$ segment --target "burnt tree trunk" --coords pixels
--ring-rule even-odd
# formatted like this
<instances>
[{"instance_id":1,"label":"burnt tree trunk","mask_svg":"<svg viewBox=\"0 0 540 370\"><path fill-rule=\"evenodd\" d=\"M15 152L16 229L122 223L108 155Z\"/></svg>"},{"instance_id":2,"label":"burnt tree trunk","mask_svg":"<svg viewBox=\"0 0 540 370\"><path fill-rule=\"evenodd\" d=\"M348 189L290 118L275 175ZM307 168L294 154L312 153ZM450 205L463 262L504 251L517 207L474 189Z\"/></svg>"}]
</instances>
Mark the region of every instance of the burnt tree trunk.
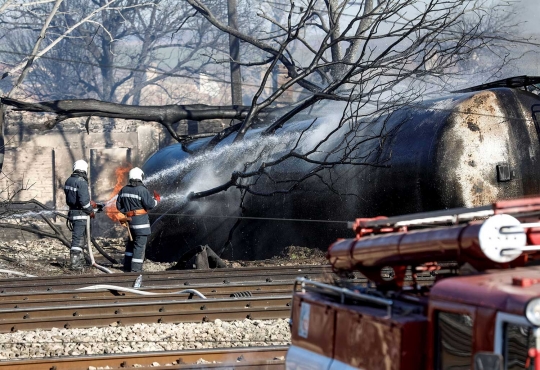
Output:
<instances>
[{"instance_id":1,"label":"burnt tree trunk","mask_svg":"<svg viewBox=\"0 0 540 370\"><path fill-rule=\"evenodd\" d=\"M159 123L166 127L170 134L178 141L194 138L198 135L177 135L172 127L174 123L184 120L200 121L210 119L244 119L248 114L250 107L237 105L227 106L211 106L203 104L150 106L137 106L113 103L90 99L61 100L38 102L25 102L10 98L0 98L2 105L8 105L14 107L18 111L49 113L56 114L55 118L46 122L46 127L50 129L58 123L70 118L85 117L102 117L128 119Z\"/></svg>"},{"instance_id":2,"label":"burnt tree trunk","mask_svg":"<svg viewBox=\"0 0 540 370\"><path fill-rule=\"evenodd\" d=\"M0 173L2 173L3 166L5 153L5 141L4 137L5 127L5 118L4 109L5 109L3 104L0 104Z\"/></svg>"}]
</instances>

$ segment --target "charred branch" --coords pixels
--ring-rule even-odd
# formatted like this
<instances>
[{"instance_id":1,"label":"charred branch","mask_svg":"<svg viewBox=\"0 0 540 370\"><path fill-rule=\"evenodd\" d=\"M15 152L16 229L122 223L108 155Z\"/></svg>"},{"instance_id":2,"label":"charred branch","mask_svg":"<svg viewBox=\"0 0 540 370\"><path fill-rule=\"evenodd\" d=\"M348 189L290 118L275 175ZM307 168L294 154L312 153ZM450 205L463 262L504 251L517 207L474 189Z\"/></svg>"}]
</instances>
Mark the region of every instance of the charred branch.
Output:
<instances>
[{"instance_id":1,"label":"charred branch","mask_svg":"<svg viewBox=\"0 0 540 370\"><path fill-rule=\"evenodd\" d=\"M21 111L57 114L55 118L47 121L45 125L49 130L61 122L71 118L84 117L102 117L128 119L150 122L157 122L163 125L174 139L180 142L215 135L214 133L210 133L194 135L178 135L171 125L182 120L190 120L199 121L211 119L244 119L248 114L251 107L243 106L213 106L201 104L185 105L145 106L135 106L105 102L92 99L47 101L34 103L8 98L0 98L3 104L14 107L15 111ZM232 131L228 128L219 136L220 140L238 129L235 125Z\"/></svg>"},{"instance_id":2,"label":"charred branch","mask_svg":"<svg viewBox=\"0 0 540 370\"><path fill-rule=\"evenodd\" d=\"M42 230L36 228L31 226L27 226L16 224L4 223L0 223L0 228L8 228L15 229L28 232L44 237L48 237L56 239L60 241L68 248L70 248L70 244L68 242L66 245L65 239L58 235L59 234L49 232Z\"/></svg>"},{"instance_id":3,"label":"charred branch","mask_svg":"<svg viewBox=\"0 0 540 370\"><path fill-rule=\"evenodd\" d=\"M112 103L91 99L60 100L39 102L35 103L21 101L9 98L2 98L1 102L6 105L14 107L18 111L36 112L45 113L54 113L65 119L69 118L84 117L90 116L139 120L149 122L157 122L163 124L171 124L183 120L191 120L198 121L217 118L234 119L241 119L245 117L249 111L249 107L243 106L211 106L202 104L184 105L146 106L136 106Z\"/></svg>"},{"instance_id":4,"label":"charred branch","mask_svg":"<svg viewBox=\"0 0 540 370\"><path fill-rule=\"evenodd\" d=\"M56 211L35 199L32 199L27 201L9 201L5 202L0 206L6 211L1 213L0 214L0 218L6 218L6 216L11 216L15 213L33 211L45 211L45 214L41 213L40 217L50 228L52 232L40 229L34 225L23 225L19 223L10 223L4 222L0 223L0 228L7 228L16 229L35 234L42 237L50 237L58 240L69 249L71 245L69 240L60 228L51 221L50 217L59 217L67 221L68 217L61 212ZM104 257L112 263L116 264L120 263L116 259L109 255L101 246L93 236L91 239L93 245L99 252ZM30 208L32 205L35 207Z\"/></svg>"}]
</instances>

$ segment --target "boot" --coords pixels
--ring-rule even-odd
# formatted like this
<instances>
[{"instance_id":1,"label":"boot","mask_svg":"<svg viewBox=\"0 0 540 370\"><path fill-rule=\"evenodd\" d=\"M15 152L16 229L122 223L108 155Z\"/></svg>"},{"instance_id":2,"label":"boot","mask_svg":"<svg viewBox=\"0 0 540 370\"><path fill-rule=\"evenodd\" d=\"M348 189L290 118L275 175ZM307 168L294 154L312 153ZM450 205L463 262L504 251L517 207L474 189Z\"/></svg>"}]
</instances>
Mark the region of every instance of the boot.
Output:
<instances>
[{"instance_id":1,"label":"boot","mask_svg":"<svg viewBox=\"0 0 540 370\"><path fill-rule=\"evenodd\" d=\"M70 265L71 270L78 271L82 270L84 266L85 262L84 256L82 252L80 251L70 251Z\"/></svg>"},{"instance_id":2,"label":"boot","mask_svg":"<svg viewBox=\"0 0 540 370\"><path fill-rule=\"evenodd\" d=\"M142 272L143 268L143 263L139 262L132 262L131 265L131 272Z\"/></svg>"}]
</instances>

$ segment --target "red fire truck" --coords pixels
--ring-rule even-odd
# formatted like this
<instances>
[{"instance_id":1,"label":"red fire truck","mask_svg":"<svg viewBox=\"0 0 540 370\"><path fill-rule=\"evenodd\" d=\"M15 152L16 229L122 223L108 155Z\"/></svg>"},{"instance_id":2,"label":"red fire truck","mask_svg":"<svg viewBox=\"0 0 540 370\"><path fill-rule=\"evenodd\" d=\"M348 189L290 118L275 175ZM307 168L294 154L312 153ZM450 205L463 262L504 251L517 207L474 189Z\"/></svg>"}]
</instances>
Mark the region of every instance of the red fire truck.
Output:
<instances>
[{"instance_id":1,"label":"red fire truck","mask_svg":"<svg viewBox=\"0 0 540 370\"><path fill-rule=\"evenodd\" d=\"M345 277L357 270L369 279L367 285L356 284L346 278L330 283L315 282L302 278L297 278L291 316L292 343L286 358L287 370L320 369L336 370L353 369L378 370L492 370L540 370L540 359L536 360L540 343L540 197L498 202L486 207L464 208L387 218L359 219L352 225L357 238L339 240L330 247L327 256L337 274Z\"/></svg>"}]
</instances>

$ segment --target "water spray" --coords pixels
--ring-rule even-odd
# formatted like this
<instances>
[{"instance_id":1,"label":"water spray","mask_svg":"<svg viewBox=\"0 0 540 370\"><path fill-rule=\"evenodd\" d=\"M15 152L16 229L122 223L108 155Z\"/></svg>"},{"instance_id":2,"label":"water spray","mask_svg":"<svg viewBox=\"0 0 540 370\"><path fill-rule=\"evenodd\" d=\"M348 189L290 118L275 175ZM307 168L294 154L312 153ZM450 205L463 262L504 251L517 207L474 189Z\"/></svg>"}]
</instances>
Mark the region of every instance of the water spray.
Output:
<instances>
[{"instance_id":1,"label":"water spray","mask_svg":"<svg viewBox=\"0 0 540 370\"><path fill-rule=\"evenodd\" d=\"M273 147L298 138L299 133L287 133L283 134L268 137L259 137L249 138L245 140L220 147L215 148L211 151L205 152L185 159L174 165L146 177L145 184L150 184L162 180L168 176L175 175L182 171L187 171L202 164L212 163L219 159L235 153L240 153L244 154L247 152L262 148L265 147Z\"/></svg>"}]
</instances>

